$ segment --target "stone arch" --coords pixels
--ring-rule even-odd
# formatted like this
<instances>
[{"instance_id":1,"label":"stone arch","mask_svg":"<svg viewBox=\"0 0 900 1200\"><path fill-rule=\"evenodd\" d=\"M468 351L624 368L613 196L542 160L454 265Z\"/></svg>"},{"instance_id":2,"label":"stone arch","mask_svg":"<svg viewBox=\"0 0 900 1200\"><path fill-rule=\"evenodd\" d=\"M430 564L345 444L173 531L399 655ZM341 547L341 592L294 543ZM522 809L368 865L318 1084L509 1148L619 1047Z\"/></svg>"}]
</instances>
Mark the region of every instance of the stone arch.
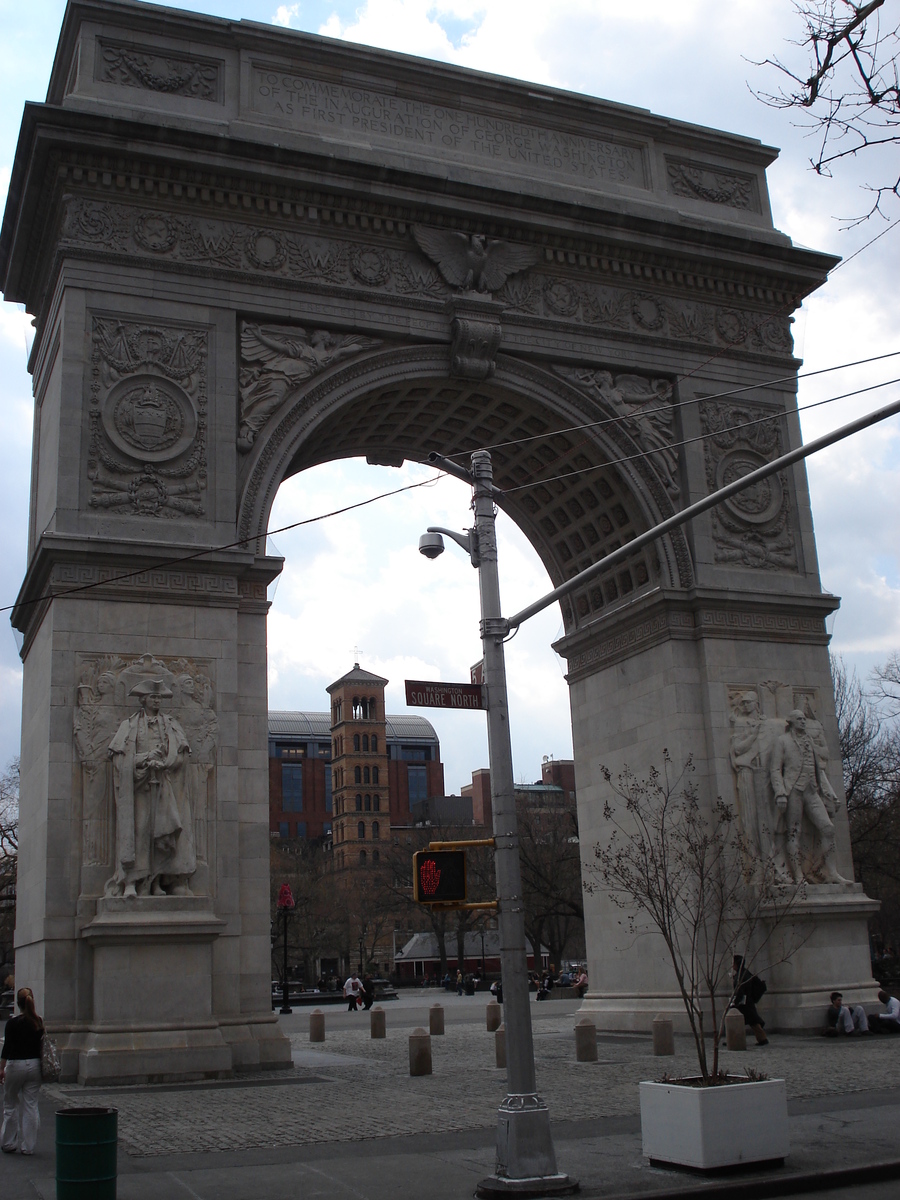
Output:
<instances>
[{"instance_id":1,"label":"stone arch","mask_svg":"<svg viewBox=\"0 0 900 1200\"><path fill-rule=\"evenodd\" d=\"M239 535L261 549L274 497L282 481L301 470L338 458L364 456L373 463L398 466L405 459L424 462L432 450L464 461L468 452L486 444L492 448L497 486L509 492L501 506L529 537L556 586L674 511L672 491L680 486L677 475L666 475L634 419L625 418L601 391L584 389L563 374L541 369L509 355L499 355L494 377L485 383L449 378L446 349L439 347L404 347L369 354L295 391L261 431L244 468L239 513ZM624 596L657 588L689 588L694 578L686 538L677 530L562 604L567 632L599 616ZM603 372L610 380L619 378L612 363ZM672 405L671 427L677 429L676 406Z\"/></svg>"}]
</instances>

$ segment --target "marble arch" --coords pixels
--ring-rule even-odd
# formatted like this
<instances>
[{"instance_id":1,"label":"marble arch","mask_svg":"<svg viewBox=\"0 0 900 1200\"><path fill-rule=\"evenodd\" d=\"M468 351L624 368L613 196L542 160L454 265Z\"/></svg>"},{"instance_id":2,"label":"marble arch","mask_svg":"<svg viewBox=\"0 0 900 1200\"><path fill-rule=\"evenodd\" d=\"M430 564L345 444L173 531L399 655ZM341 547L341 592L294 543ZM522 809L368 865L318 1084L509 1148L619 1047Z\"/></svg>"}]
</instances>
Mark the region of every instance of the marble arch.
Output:
<instances>
[{"instance_id":1,"label":"marble arch","mask_svg":"<svg viewBox=\"0 0 900 1200\"><path fill-rule=\"evenodd\" d=\"M35 428L27 572L13 617L24 657L17 967L59 1040L67 1079L190 1078L289 1063L289 1046L270 1010L267 778L266 589L281 565L264 554L263 534L275 489L290 472L348 453L387 463L497 443L496 465L512 511L558 583L625 538L799 440L790 313L825 279L835 259L794 245L773 226L764 172L777 153L756 141L599 100L284 30L116 0L69 0L45 102L26 105L0 238L0 283L34 318ZM820 583L803 466L712 512L572 598L563 615L584 858L604 829L601 764L645 770L666 746L675 759L694 752L705 796L728 795L747 808L766 801L768 759L791 711L805 711L821 763L839 791L838 744L824 620L839 602ZM776 1027L816 1025L829 989L860 995L870 985L865 918L874 909L859 888L811 880L803 954L769 977L769 1016ZM679 1007L654 939L622 947L602 894L586 903L591 988L583 1004L607 1028L646 1027L658 1011ZM837 867L852 874L846 816L835 817Z\"/></svg>"}]
</instances>

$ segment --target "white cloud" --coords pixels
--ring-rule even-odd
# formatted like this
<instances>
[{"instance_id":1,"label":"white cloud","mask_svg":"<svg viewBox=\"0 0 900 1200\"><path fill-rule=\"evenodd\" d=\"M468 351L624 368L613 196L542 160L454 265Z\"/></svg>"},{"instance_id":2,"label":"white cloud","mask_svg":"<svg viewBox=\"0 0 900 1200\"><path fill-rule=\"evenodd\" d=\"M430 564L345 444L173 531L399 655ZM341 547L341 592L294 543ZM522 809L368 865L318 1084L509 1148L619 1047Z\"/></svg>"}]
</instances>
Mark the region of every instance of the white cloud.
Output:
<instances>
[{"instance_id":1,"label":"white cloud","mask_svg":"<svg viewBox=\"0 0 900 1200\"><path fill-rule=\"evenodd\" d=\"M280 5L272 19L272 23L284 27L288 27L297 22L300 16L302 7L298 2L292 5Z\"/></svg>"}]
</instances>

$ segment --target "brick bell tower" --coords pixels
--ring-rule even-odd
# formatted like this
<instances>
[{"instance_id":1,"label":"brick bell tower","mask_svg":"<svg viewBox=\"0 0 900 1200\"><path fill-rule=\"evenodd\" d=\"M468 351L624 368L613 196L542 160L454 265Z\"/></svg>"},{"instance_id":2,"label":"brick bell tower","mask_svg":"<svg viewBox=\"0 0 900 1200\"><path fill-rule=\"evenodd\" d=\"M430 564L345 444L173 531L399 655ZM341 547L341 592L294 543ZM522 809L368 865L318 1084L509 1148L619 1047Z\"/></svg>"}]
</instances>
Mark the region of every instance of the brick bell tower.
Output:
<instances>
[{"instance_id":1,"label":"brick bell tower","mask_svg":"<svg viewBox=\"0 0 900 1200\"><path fill-rule=\"evenodd\" d=\"M390 823L384 689L388 680L364 670L355 662L353 669L328 687L331 703L333 816L333 839L334 861L336 869L358 869L380 862L380 842L388 838Z\"/></svg>"}]
</instances>

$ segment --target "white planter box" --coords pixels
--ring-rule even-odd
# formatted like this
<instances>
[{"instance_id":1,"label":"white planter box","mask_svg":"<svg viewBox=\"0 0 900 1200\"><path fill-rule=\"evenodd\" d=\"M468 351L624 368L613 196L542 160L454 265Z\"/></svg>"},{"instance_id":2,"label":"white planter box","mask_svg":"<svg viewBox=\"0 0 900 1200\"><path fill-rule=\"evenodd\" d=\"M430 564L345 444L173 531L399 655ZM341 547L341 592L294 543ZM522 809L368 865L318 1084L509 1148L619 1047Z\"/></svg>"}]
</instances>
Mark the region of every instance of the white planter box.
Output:
<instances>
[{"instance_id":1,"label":"white planter box","mask_svg":"<svg viewBox=\"0 0 900 1200\"><path fill-rule=\"evenodd\" d=\"M651 1160L705 1170L784 1159L789 1151L785 1080L768 1080L702 1088L673 1083L640 1082L640 1098L643 1154Z\"/></svg>"}]
</instances>

